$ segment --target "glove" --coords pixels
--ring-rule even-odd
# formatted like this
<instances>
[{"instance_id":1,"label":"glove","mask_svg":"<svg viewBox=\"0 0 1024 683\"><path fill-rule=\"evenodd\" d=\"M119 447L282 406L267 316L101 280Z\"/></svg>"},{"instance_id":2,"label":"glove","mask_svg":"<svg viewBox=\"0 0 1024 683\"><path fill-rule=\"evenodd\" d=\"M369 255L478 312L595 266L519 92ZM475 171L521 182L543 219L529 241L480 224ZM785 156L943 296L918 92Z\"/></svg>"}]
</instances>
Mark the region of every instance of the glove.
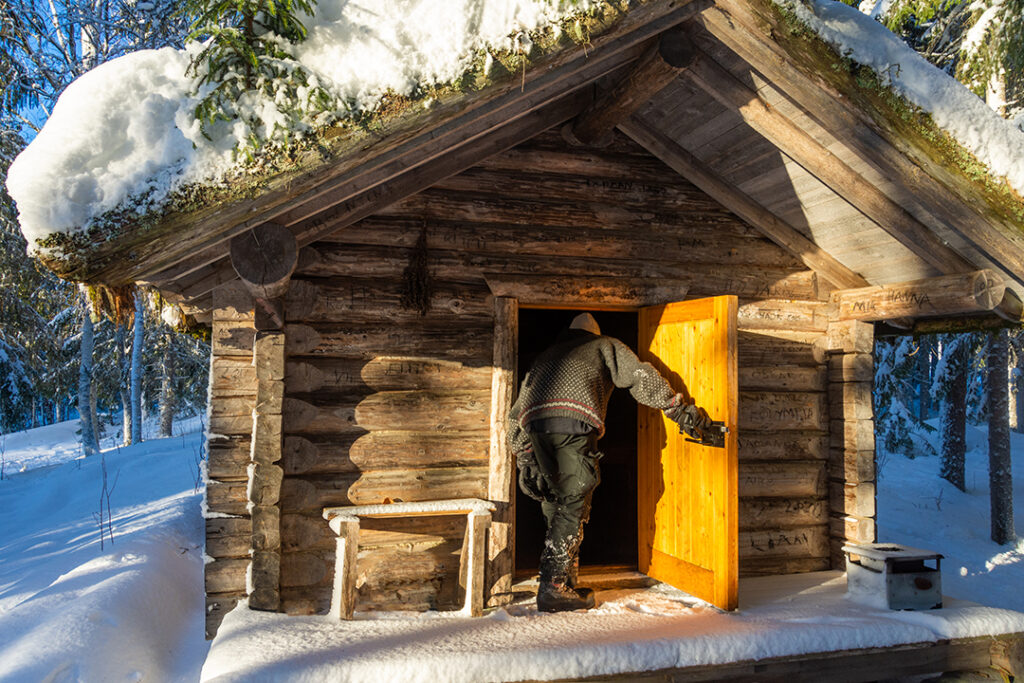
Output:
<instances>
[{"instance_id":1,"label":"glove","mask_svg":"<svg viewBox=\"0 0 1024 683\"><path fill-rule=\"evenodd\" d=\"M699 439L713 427L711 418L704 409L691 403L684 406L673 407L665 411L666 415L678 424L683 431L692 438Z\"/></svg>"},{"instance_id":2,"label":"glove","mask_svg":"<svg viewBox=\"0 0 1024 683\"><path fill-rule=\"evenodd\" d=\"M516 455L519 485L521 490L528 496L540 502L548 501L550 497L546 482L537 464L536 459L532 451L526 451Z\"/></svg>"},{"instance_id":3,"label":"glove","mask_svg":"<svg viewBox=\"0 0 1024 683\"><path fill-rule=\"evenodd\" d=\"M516 453L516 460L518 469L532 468L536 468L537 464L534 453L530 450Z\"/></svg>"}]
</instances>

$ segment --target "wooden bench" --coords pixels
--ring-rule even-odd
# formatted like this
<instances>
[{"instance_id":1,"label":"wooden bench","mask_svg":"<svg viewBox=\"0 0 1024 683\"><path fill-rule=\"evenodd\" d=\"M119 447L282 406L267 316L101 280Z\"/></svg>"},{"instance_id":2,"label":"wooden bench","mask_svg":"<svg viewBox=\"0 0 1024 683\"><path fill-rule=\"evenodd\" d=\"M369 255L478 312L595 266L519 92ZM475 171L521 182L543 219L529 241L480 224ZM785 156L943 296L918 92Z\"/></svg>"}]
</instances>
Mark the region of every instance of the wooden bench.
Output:
<instances>
[{"instance_id":1,"label":"wooden bench","mask_svg":"<svg viewBox=\"0 0 1024 683\"><path fill-rule=\"evenodd\" d=\"M459 584L465 589L463 612L471 616L481 616L483 611L483 592L486 536L495 506L488 501L474 498L413 502L406 502L372 505L332 507L323 509L323 515L334 532L338 535L334 582L331 604L331 615L339 619L352 619L356 598L356 571L360 518L417 517L441 515L467 515L467 524L460 562Z\"/></svg>"}]
</instances>

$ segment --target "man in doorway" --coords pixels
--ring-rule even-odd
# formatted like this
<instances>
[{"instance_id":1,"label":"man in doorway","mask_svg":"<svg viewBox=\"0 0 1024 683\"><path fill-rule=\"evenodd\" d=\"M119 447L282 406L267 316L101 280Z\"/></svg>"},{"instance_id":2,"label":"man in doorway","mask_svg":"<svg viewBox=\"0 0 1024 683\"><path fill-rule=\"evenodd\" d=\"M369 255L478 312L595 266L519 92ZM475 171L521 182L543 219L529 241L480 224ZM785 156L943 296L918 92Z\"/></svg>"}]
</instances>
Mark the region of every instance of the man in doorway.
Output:
<instances>
[{"instance_id":1,"label":"man in doorway","mask_svg":"<svg viewBox=\"0 0 1024 683\"><path fill-rule=\"evenodd\" d=\"M620 340L600 334L598 323L590 313L579 314L550 347L540 354L526 375L510 415L509 445L517 460L520 487L526 495L540 502L548 529L540 561L540 582L537 600L538 610L549 612L593 608L593 590L576 588L576 575L584 522L588 520L592 494L600 480L598 461L601 456L595 445L604 433L608 400L615 387L628 389L637 402L661 410L691 436L701 436L713 426L708 414L683 393L676 393L652 365L643 362Z\"/></svg>"}]
</instances>

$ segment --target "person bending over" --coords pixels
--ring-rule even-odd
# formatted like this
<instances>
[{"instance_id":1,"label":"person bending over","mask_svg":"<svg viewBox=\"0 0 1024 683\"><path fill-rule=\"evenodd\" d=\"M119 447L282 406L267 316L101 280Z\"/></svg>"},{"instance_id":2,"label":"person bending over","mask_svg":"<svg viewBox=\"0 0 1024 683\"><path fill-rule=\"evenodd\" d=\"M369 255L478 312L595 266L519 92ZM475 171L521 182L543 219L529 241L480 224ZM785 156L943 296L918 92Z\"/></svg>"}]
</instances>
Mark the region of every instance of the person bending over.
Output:
<instances>
[{"instance_id":1,"label":"person bending over","mask_svg":"<svg viewBox=\"0 0 1024 683\"><path fill-rule=\"evenodd\" d=\"M652 365L643 361L619 339L601 335L597 322L588 312L578 315L553 344L538 356L524 379L510 414L509 445L517 460L520 487L525 494L540 502L548 530L540 560L537 605L540 611L551 612L589 608L594 606L593 590L576 588L576 575L584 522L588 521L592 494L600 480L598 461L602 455L596 448L597 441L604 435L608 400L615 387L627 389L638 402L661 410L690 434L700 433L712 427L710 417L682 393L676 393Z\"/></svg>"}]
</instances>

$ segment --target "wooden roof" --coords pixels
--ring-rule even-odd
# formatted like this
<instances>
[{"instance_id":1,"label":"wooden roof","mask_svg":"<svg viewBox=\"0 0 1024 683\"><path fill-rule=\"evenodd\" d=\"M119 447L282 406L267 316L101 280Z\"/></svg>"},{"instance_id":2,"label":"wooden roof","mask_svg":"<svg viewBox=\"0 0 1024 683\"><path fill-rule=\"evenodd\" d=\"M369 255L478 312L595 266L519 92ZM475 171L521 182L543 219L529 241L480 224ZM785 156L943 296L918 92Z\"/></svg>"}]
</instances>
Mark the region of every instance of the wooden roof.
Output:
<instances>
[{"instance_id":1,"label":"wooden roof","mask_svg":"<svg viewBox=\"0 0 1024 683\"><path fill-rule=\"evenodd\" d=\"M650 0L609 21L606 31L587 44L561 48L538 58L526 71L472 93L451 96L429 109L415 108L389 121L379 133L346 134L321 157L309 157L266 178L246 197L169 215L51 265L64 276L111 285L141 280L201 307L211 289L236 277L229 255L230 239L268 221L287 226L302 247L548 129L573 119L626 77L664 31L681 26L695 47L695 59L617 127L659 159L800 258L840 290L987 269L1004 278L1010 290L1024 293L1024 202L1002 182L971 176L970 156L923 115L915 112L807 31L798 28L768 0Z\"/></svg>"}]
</instances>

